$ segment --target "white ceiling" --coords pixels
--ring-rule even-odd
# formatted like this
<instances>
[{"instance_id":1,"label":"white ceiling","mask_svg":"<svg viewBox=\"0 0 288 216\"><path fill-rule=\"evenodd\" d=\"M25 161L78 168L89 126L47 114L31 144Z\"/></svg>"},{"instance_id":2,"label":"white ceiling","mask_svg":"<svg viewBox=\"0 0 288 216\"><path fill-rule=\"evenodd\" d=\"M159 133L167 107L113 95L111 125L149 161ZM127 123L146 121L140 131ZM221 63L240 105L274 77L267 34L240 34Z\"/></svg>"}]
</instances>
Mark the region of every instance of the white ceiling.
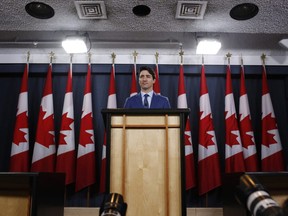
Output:
<instances>
[{"instance_id":1,"label":"white ceiling","mask_svg":"<svg viewBox=\"0 0 288 216\"><path fill-rule=\"evenodd\" d=\"M283 38L288 38L288 0L257 0L251 1L259 7L259 12L256 16L249 20L239 21L232 19L229 14L230 10L238 4L246 3L246 0L208 0L207 7L203 19L175 19L178 0L105 0L104 3L106 7L107 19L90 20L84 19L79 19L74 2L74 0L41 0L55 9L55 13L54 17L47 19L38 19L33 17L26 13L24 6L32 0L11 0L7 1L1 0L0 15L0 45L2 52L12 48L56 48L60 46L60 41L68 35L75 34L83 34L87 31L92 42L92 48L101 48L106 49L108 53L114 48L130 49L156 47L160 48L168 45L179 48L179 43L183 44L183 48L192 52L195 48L196 44L196 38L199 36L217 36L222 42L222 52L227 52L227 50L236 50L240 52L244 51L249 54L257 50L267 50L278 55L287 55L287 50L279 46L278 41ZM134 15L132 11L133 7L139 5L146 5L150 7L151 12L148 16L142 17ZM38 42L37 46L33 45L32 42Z\"/></svg>"}]
</instances>

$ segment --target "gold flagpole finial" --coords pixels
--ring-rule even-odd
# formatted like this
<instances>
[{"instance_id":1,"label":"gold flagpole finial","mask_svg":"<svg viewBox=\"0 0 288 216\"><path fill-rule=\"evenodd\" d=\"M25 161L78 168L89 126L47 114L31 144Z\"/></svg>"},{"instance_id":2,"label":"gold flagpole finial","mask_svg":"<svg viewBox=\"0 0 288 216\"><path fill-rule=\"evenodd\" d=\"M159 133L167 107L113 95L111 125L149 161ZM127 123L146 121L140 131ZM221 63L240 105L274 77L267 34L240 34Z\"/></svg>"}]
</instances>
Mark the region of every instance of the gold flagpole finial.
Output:
<instances>
[{"instance_id":1,"label":"gold flagpole finial","mask_svg":"<svg viewBox=\"0 0 288 216\"><path fill-rule=\"evenodd\" d=\"M116 54L113 52L111 55L112 60L112 64L116 63L115 62Z\"/></svg>"},{"instance_id":2,"label":"gold flagpole finial","mask_svg":"<svg viewBox=\"0 0 288 216\"><path fill-rule=\"evenodd\" d=\"M263 66L264 65L265 65L266 56L267 55L263 53L261 56Z\"/></svg>"},{"instance_id":3,"label":"gold flagpole finial","mask_svg":"<svg viewBox=\"0 0 288 216\"><path fill-rule=\"evenodd\" d=\"M229 51L226 55L227 58L231 58L232 55Z\"/></svg>"},{"instance_id":4,"label":"gold flagpole finial","mask_svg":"<svg viewBox=\"0 0 288 216\"><path fill-rule=\"evenodd\" d=\"M156 64L158 64L159 54L157 51L155 54Z\"/></svg>"},{"instance_id":5,"label":"gold flagpole finial","mask_svg":"<svg viewBox=\"0 0 288 216\"><path fill-rule=\"evenodd\" d=\"M138 55L139 54L135 51L137 50L134 50L133 54L132 54L134 58L134 63L136 63L136 59Z\"/></svg>"},{"instance_id":6,"label":"gold flagpole finial","mask_svg":"<svg viewBox=\"0 0 288 216\"><path fill-rule=\"evenodd\" d=\"M232 55L229 51L226 55L226 56L228 60L228 65L230 65L230 59Z\"/></svg>"},{"instance_id":7,"label":"gold flagpole finial","mask_svg":"<svg viewBox=\"0 0 288 216\"><path fill-rule=\"evenodd\" d=\"M91 52L88 52L88 63L91 64L91 56L92 56Z\"/></svg>"},{"instance_id":8,"label":"gold flagpole finial","mask_svg":"<svg viewBox=\"0 0 288 216\"><path fill-rule=\"evenodd\" d=\"M183 64L183 60L184 52L182 48L182 44L180 44L180 50L179 54L180 58L180 63Z\"/></svg>"},{"instance_id":9,"label":"gold flagpole finial","mask_svg":"<svg viewBox=\"0 0 288 216\"><path fill-rule=\"evenodd\" d=\"M30 59L30 51L28 51L27 54L27 63L29 63Z\"/></svg>"},{"instance_id":10,"label":"gold flagpole finial","mask_svg":"<svg viewBox=\"0 0 288 216\"><path fill-rule=\"evenodd\" d=\"M50 64L52 64L52 61L55 56L55 53L51 51L49 54L50 58Z\"/></svg>"}]
</instances>

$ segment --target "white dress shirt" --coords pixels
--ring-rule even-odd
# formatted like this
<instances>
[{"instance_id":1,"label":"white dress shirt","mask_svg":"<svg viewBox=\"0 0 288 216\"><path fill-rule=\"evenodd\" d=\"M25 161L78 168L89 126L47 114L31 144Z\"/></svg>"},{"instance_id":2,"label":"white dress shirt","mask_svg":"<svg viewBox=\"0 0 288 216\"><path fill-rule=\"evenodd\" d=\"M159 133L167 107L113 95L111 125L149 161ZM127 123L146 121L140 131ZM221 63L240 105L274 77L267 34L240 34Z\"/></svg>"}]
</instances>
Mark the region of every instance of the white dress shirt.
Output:
<instances>
[{"instance_id":1,"label":"white dress shirt","mask_svg":"<svg viewBox=\"0 0 288 216\"><path fill-rule=\"evenodd\" d=\"M150 95L147 97L149 108L150 108L151 103L154 91L151 91L148 93L141 92L142 104L144 104L144 99L145 99L144 95L146 94Z\"/></svg>"}]
</instances>

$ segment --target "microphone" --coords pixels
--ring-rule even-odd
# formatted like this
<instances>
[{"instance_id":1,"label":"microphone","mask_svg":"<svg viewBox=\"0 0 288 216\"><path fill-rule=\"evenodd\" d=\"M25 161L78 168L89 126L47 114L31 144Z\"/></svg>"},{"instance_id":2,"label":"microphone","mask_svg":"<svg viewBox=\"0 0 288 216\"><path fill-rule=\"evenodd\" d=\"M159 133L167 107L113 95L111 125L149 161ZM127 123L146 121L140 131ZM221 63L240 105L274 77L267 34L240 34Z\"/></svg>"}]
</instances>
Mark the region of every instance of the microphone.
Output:
<instances>
[{"instance_id":1,"label":"microphone","mask_svg":"<svg viewBox=\"0 0 288 216\"><path fill-rule=\"evenodd\" d=\"M105 195L105 197L102 204L100 209L99 216L124 216L126 215L127 205L124 201L124 200L122 195L117 193L110 193L109 195Z\"/></svg>"},{"instance_id":2,"label":"microphone","mask_svg":"<svg viewBox=\"0 0 288 216\"><path fill-rule=\"evenodd\" d=\"M240 177L240 182L238 186L236 187L236 191L235 195L238 202L246 207L253 216L283 216L285 215L283 209L274 201L270 195L258 181L250 175L245 174Z\"/></svg>"}]
</instances>

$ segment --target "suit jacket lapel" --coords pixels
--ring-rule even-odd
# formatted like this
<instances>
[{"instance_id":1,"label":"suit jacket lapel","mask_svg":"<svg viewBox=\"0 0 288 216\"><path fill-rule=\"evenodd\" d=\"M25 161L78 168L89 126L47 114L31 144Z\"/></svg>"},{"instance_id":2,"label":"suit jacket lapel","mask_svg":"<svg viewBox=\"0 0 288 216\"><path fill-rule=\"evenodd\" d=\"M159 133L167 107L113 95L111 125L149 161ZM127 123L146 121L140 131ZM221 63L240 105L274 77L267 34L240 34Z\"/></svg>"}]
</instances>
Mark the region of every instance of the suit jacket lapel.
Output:
<instances>
[{"instance_id":1,"label":"suit jacket lapel","mask_svg":"<svg viewBox=\"0 0 288 216\"><path fill-rule=\"evenodd\" d=\"M139 105L136 105L140 108L144 108L144 106L142 102L142 100L141 93L139 93L138 92L137 96L136 100L137 98L137 104Z\"/></svg>"},{"instance_id":2,"label":"suit jacket lapel","mask_svg":"<svg viewBox=\"0 0 288 216\"><path fill-rule=\"evenodd\" d=\"M153 96L151 101L150 108L153 108L158 107L156 106L158 102L157 97L158 96L154 93L153 92Z\"/></svg>"}]
</instances>

